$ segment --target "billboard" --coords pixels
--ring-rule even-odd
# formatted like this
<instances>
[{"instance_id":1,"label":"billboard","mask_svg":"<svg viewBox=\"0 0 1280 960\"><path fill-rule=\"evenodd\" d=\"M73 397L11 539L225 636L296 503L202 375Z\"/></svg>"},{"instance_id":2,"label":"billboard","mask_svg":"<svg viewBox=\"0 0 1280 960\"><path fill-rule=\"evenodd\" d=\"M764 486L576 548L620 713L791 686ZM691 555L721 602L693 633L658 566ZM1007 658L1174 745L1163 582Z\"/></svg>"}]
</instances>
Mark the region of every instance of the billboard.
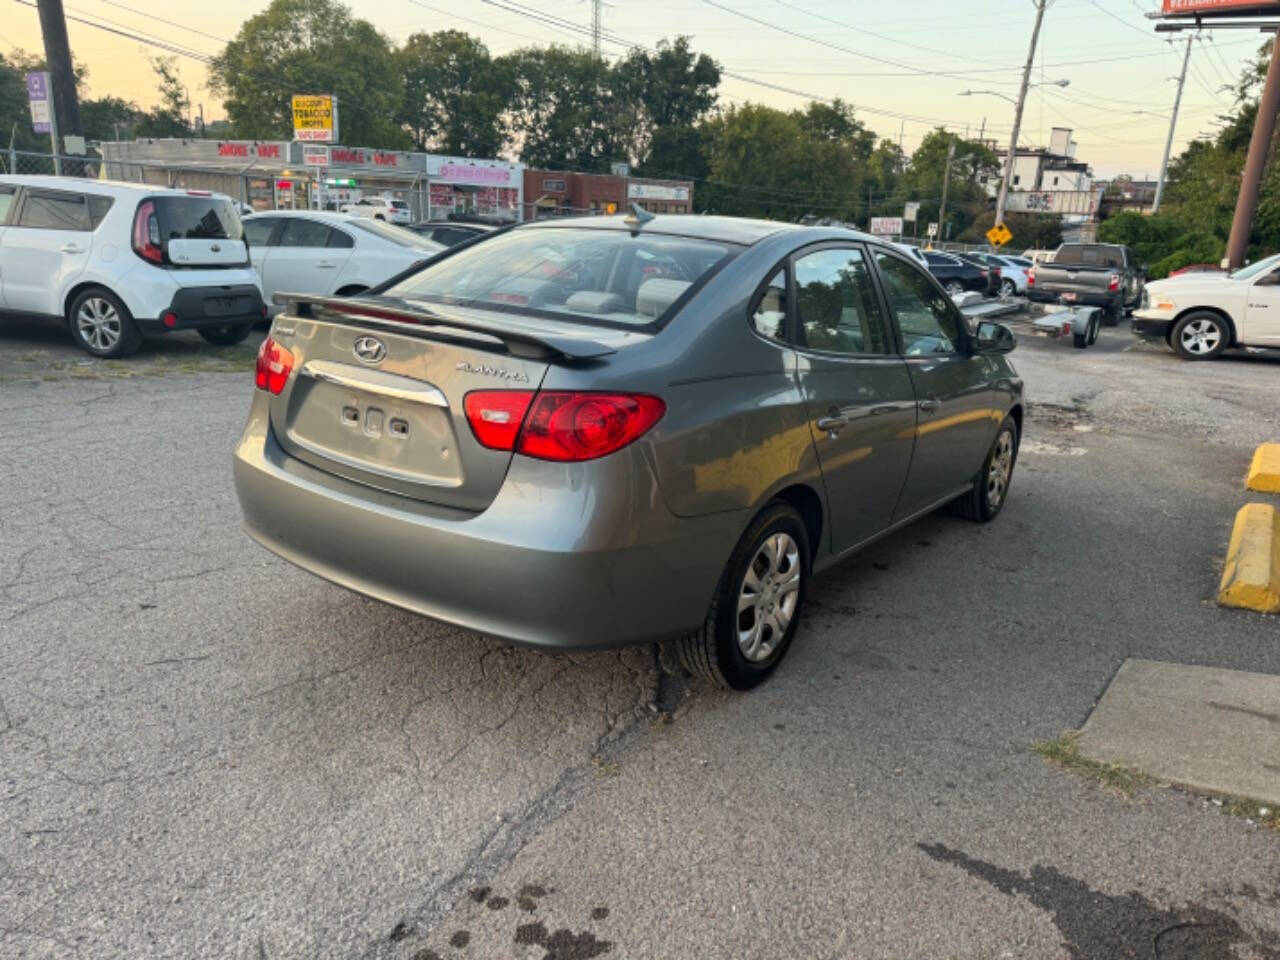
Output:
<instances>
[{"instance_id":1,"label":"billboard","mask_svg":"<svg viewBox=\"0 0 1280 960\"><path fill-rule=\"evenodd\" d=\"M333 143L338 140L338 122L337 99L331 95L294 95L291 99L295 141Z\"/></svg>"},{"instance_id":2,"label":"billboard","mask_svg":"<svg viewBox=\"0 0 1280 960\"><path fill-rule=\"evenodd\" d=\"M1162 0L1161 13L1166 16L1213 15L1246 15L1256 13L1270 14L1280 12L1280 0Z\"/></svg>"},{"instance_id":3,"label":"billboard","mask_svg":"<svg viewBox=\"0 0 1280 960\"><path fill-rule=\"evenodd\" d=\"M878 235L901 235L903 232L903 217L872 217L870 224L870 233Z\"/></svg>"}]
</instances>

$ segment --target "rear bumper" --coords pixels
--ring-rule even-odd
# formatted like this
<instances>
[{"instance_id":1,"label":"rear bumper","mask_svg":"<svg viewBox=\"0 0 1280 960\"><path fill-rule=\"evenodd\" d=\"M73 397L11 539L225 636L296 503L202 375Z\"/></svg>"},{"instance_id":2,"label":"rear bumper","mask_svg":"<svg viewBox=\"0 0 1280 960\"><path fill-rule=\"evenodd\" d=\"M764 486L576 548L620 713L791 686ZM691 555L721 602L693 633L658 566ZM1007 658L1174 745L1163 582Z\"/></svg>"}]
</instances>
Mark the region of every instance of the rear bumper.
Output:
<instances>
[{"instance_id":1,"label":"rear bumper","mask_svg":"<svg viewBox=\"0 0 1280 960\"><path fill-rule=\"evenodd\" d=\"M738 511L687 520L669 513L643 453L637 446L586 464L552 464L516 456L497 499L479 514L435 507L339 478L287 456L271 434L264 394L258 394L233 460L235 483L248 533L269 550L312 573L364 595L460 627L526 645L560 649L604 648L676 636L696 628L705 618L716 583L748 518Z\"/></svg>"},{"instance_id":2,"label":"rear bumper","mask_svg":"<svg viewBox=\"0 0 1280 960\"><path fill-rule=\"evenodd\" d=\"M167 309L157 318L140 318L136 321L144 333L155 334L178 330L258 323L264 321L262 291L254 284L236 284L232 285L182 287L177 289ZM176 318L172 324L166 323L163 317L170 312Z\"/></svg>"},{"instance_id":3,"label":"rear bumper","mask_svg":"<svg viewBox=\"0 0 1280 960\"><path fill-rule=\"evenodd\" d=\"M1106 307L1118 301L1121 295L1116 293L1101 292L1059 291L1045 290L1033 286L1028 288L1026 296L1033 302L1058 303L1063 293L1074 293L1077 297L1068 303L1082 305Z\"/></svg>"}]
</instances>

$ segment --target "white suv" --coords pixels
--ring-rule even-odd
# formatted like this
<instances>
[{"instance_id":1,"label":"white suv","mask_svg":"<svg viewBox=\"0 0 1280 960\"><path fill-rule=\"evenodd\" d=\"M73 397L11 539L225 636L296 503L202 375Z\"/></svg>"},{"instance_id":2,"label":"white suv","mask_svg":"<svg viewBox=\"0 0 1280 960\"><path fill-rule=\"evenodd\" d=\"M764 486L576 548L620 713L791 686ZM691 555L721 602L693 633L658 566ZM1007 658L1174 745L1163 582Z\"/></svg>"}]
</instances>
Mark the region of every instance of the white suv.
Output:
<instances>
[{"instance_id":1,"label":"white suv","mask_svg":"<svg viewBox=\"0 0 1280 960\"><path fill-rule=\"evenodd\" d=\"M229 197L212 193L65 177L0 175L0 312L64 318L75 341L91 355L121 358L137 349L143 335L195 328L210 344L228 345L240 342L265 315L258 279L251 265L237 208Z\"/></svg>"},{"instance_id":2,"label":"white suv","mask_svg":"<svg viewBox=\"0 0 1280 960\"><path fill-rule=\"evenodd\" d=\"M410 207L406 201L377 196L361 198L353 203L347 204L341 207L341 212L357 216L380 220L405 226L413 221Z\"/></svg>"}]
</instances>

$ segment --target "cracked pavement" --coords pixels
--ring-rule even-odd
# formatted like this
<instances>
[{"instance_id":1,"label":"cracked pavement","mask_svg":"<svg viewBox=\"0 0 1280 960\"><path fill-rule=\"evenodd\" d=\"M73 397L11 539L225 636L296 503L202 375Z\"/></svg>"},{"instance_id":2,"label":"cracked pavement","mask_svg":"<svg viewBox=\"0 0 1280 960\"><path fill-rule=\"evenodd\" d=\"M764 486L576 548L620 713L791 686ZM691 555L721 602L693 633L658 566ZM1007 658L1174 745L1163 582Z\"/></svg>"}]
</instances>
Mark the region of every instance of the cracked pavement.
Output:
<instances>
[{"instance_id":1,"label":"cracked pavement","mask_svg":"<svg viewBox=\"0 0 1280 960\"><path fill-rule=\"evenodd\" d=\"M1280 839L1181 792L1156 788L1127 801L1044 765L1028 745L1081 724L1117 666L1130 656L1280 673L1275 620L1218 609L1211 600L1252 442L1276 425L1280 361L1245 358L1195 366L1133 344L1122 328L1086 351L1027 337L1014 358L1037 408L1006 513L988 528L930 516L817 580L797 647L772 682L746 697L683 686L661 673L652 647L568 657L512 649L363 599L278 562L241 533L228 462L252 389L245 373L0 382L0 920L0 957L366 958L777 957L1280 957Z\"/></svg>"}]
</instances>

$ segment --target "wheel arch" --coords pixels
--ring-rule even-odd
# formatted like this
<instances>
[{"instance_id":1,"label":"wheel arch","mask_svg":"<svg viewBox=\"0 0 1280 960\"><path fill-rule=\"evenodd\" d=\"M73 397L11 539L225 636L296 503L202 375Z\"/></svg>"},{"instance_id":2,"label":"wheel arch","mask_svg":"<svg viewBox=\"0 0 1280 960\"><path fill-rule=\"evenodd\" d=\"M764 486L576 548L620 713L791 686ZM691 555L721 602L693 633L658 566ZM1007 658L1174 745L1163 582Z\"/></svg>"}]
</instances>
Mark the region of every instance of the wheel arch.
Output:
<instances>
[{"instance_id":1,"label":"wheel arch","mask_svg":"<svg viewBox=\"0 0 1280 960\"><path fill-rule=\"evenodd\" d=\"M1014 420L1018 434L1019 445L1020 443L1023 431L1023 424L1024 412L1021 403L1013 405L1007 415Z\"/></svg>"},{"instance_id":2,"label":"wheel arch","mask_svg":"<svg viewBox=\"0 0 1280 960\"><path fill-rule=\"evenodd\" d=\"M350 296L358 293L362 293L370 289L370 285L361 283L350 283L344 285L335 292L335 296Z\"/></svg>"},{"instance_id":3,"label":"wheel arch","mask_svg":"<svg viewBox=\"0 0 1280 960\"><path fill-rule=\"evenodd\" d=\"M132 312L123 297L106 284L96 280L81 280L71 286L65 295L62 302L62 317L69 325L71 321L71 307L76 298L88 290L99 289L109 294L124 306L132 318Z\"/></svg>"},{"instance_id":4,"label":"wheel arch","mask_svg":"<svg viewBox=\"0 0 1280 960\"><path fill-rule=\"evenodd\" d=\"M1195 306L1182 311L1176 315L1170 324L1166 338L1167 343L1172 346L1173 333L1179 323L1188 316L1198 313L1206 313L1215 315L1222 319L1226 324L1229 337L1228 347L1238 344L1237 331L1232 317L1223 309L1211 306Z\"/></svg>"},{"instance_id":5,"label":"wheel arch","mask_svg":"<svg viewBox=\"0 0 1280 960\"><path fill-rule=\"evenodd\" d=\"M804 523L809 540L810 556L811 562L818 556L820 544L823 540L824 522L824 512L821 498L812 487L804 483L795 483L776 491L756 513L756 517L771 502L780 500L792 506L800 515Z\"/></svg>"}]
</instances>

